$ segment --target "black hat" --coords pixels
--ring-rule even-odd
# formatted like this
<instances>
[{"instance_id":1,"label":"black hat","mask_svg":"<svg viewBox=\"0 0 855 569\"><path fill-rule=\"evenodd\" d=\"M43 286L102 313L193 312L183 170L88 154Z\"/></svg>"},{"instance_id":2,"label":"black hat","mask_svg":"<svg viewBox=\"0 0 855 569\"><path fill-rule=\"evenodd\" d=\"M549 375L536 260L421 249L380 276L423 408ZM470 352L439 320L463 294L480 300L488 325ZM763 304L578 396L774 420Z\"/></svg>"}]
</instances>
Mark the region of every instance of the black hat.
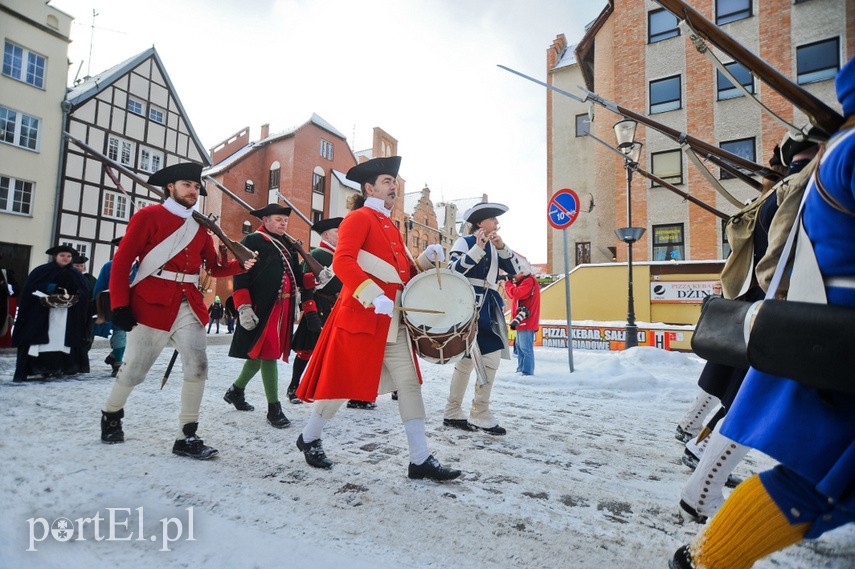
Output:
<instances>
[{"instance_id":1,"label":"black hat","mask_svg":"<svg viewBox=\"0 0 855 569\"><path fill-rule=\"evenodd\" d=\"M202 165L194 163L178 163L160 170L156 172L149 177L148 182L153 185L164 187L168 184L181 180L187 180L199 183L201 187L200 191L200 195L204 196L208 195L201 180Z\"/></svg>"},{"instance_id":2,"label":"black hat","mask_svg":"<svg viewBox=\"0 0 855 569\"><path fill-rule=\"evenodd\" d=\"M320 235L329 229L338 228L341 223L344 219L341 217L334 217L336 218L324 219L319 221L315 223L311 226L311 229Z\"/></svg>"},{"instance_id":3,"label":"black hat","mask_svg":"<svg viewBox=\"0 0 855 569\"><path fill-rule=\"evenodd\" d=\"M61 244L48 249L45 253L49 255L55 256L63 252L72 254L73 255L77 255L77 251L69 245Z\"/></svg>"},{"instance_id":4,"label":"black hat","mask_svg":"<svg viewBox=\"0 0 855 569\"><path fill-rule=\"evenodd\" d=\"M73 256L72 260L72 264L83 264L87 263L89 259L85 256L77 254Z\"/></svg>"},{"instance_id":5,"label":"black hat","mask_svg":"<svg viewBox=\"0 0 855 569\"><path fill-rule=\"evenodd\" d=\"M781 163L780 146L777 144L773 150L773 155L769 162L769 166L783 166L782 161Z\"/></svg>"},{"instance_id":6,"label":"black hat","mask_svg":"<svg viewBox=\"0 0 855 569\"><path fill-rule=\"evenodd\" d=\"M474 225L484 220L492 217L496 217L508 211L508 207L499 203L481 202L465 211L464 216L464 220Z\"/></svg>"},{"instance_id":7,"label":"black hat","mask_svg":"<svg viewBox=\"0 0 855 569\"><path fill-rule=\"evenodd\" d=\"M114 238L109 242L112 244L118 246L123 238L123 236L122 236Z\"/></svg>"},{"instance_id":8,"label":"black hat","mask_svg":"<svg viewBox=\"0 0 855 569\"><path fill-rule=\"evenodd\" d=\"M393 156L384 158L375 158L359 164L351 168L347 173L346 178L361 185L366 182L373 179L382 174L397 176L401 161L401 156Z\"/></svg>"},{"instance_id":9,"label":"black hat","mask_svg":"<svg viewBox=\"0 0 855 569\"><path fill-rule=\"evenodd\" d=\"M823 132L815 127L812 127L807 134L807 136L800 136L801 140L797 140L792 133L787 133L779 146L780 146L780 160L784 166L788 166L792 161L794 156L810 148L819 145L815 141L808 138L827 138Z\"/></svg>"},{"instance_id":10,"label":"black hat","mask_svg":"<svg viewBox=\"0 0 855 569\"><path fill-rule=\"evenodd\" d=\"M292 209L289 207L283 206L277 203L270 203L263 208L251 211L250 214L260 219L264 217L275 215L283 215L290 216Z\"/></svg>"}]
</instances>

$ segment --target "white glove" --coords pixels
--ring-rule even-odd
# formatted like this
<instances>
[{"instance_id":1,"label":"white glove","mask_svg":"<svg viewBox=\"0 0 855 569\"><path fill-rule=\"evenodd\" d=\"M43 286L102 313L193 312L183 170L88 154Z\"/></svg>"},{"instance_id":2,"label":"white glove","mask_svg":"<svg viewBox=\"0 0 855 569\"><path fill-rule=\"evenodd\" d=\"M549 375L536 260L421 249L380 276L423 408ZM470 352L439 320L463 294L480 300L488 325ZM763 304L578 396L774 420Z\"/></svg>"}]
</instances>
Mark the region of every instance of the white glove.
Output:
<instances>
[{"instance_id":1,"label":"white glove","mask_svg":"<svg viewBox=\"0 0 855 569\"><path fill-rule=\"evenodd\" d=\"M251 330L255 329L259 322L259 319L249 304L245 304L238 307L240 325L247 330Z\"/></svg>"},{"instance_id":2,"label":"white glove","mask_svg":"<svg viewBox=\"0 0 855 569\"><path fill-rule=\"evenodd\" d=\"M391 317L393 313L394 307L394 302L385 295L380 295L373 300L372 303L374 306L374 310L376 314L383 314Z\"/></svg>"},{"instance_id":3,"label":"white glove","mask_svg":"<svg viewBox=\"0 0 855 569\"><path fill-rule=\"evenodd\" d=\"M432 244L425 247L424 254L426 259L432 263L445 261L445 253L440 244Z\"/></svg>"}]
</instances>

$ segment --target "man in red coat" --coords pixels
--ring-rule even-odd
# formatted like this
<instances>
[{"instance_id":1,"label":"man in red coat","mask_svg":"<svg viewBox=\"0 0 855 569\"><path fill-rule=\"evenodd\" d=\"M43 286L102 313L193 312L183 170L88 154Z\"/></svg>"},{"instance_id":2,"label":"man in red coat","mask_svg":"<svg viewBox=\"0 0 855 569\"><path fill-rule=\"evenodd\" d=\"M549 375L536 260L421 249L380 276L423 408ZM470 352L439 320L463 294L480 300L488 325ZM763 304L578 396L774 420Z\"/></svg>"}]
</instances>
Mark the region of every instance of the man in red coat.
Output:
<instances>
[{"instance_id":1,"label":"man in red coat","mask_svg":"<svg viewBox=\"0 0 855 569\"><path fill-rule=\"evenodd\" d=\"M408 440L410 459L408 476L413 479L452 480L462 472L444 467L428 451L425 429L425 413L421 390L421 378L412 343L397 311L403 286L421 270L430 268L432 263L445 260L440 245L430 245L414 262L399 231L389 216L397 195L397 175L401 158L396 156L369 160L350 169L347 178L361 185L364 196L340 225L338 241L333 261L333 270L342 283L342 291L324 327L296 395L301 399L315 402L312 413L296 443L309 465L326 469L332 466L321 445L322 428L348 399L371 401L379 394L397 391L399 410Z\"/></svg>"},{"instance_id":2,"label":"man in red coat","mask_svg":"<svg viewBox=\"0 0 855 569\"><path fill-rule=\"evenodd\" d=\"M205 326L208 320L208 313L198 286L200 273L204 266L215 277L229 276L242 271L240 262L234 260L221 265L210 234L191 217L199 195L206 195L201 182L201 165L182 162L160 170L149 177L149 183L163 187L168 197L164 203L143 208L132 216L125 235L113 259L110 280L113 326L129 332L124 359L102 413L101 438L105 444L125 442L121 420L124 416L124 406L133 388L141 383L164 347L171 340L181 356L183 376L178 436L173 447L174 454L200 459L212 458L218 451L206 445L196 434L200 404L208 371ZM135 260L140 262L134 280L130 281L131 267ZM256 261L250 260L243 264L248 270Z\"/></svg>"}]
</instances>

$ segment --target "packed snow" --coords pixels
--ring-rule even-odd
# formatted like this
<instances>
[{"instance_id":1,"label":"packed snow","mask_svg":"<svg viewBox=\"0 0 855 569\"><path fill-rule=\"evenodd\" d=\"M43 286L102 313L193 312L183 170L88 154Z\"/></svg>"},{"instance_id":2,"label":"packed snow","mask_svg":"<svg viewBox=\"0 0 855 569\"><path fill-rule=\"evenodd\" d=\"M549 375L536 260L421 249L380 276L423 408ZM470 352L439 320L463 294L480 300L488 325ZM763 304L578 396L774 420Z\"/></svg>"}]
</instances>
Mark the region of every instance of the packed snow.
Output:
<instances>
[{"instance_id":1,"label":"packed snow","mask_svg":"<svg viewBox=\"0 0 855 569\"><path fill-rule=\"evenodd\" d=\"M0 482L5 513L0 519L0 568L248 568L257 567L440 568L667 567L667 559L701 527L680 515L677 496L690 471L679 462L683 449L674 436L675 425L694 399L702 361L693 355L640 347L621 352L574 351L571 374L567 349L535 348L537 367L533 378L516 375L514 361L503 361L493 391L493 406L508 434L504 437L443 427L442 416L452 368L422 362L429 446L440 461L465 473L453 482L410 481L406 476L408 452L395 401L382 395L375 410L342 409L324 431L324 448L335 465L330 471L310 468L294 444L312 406L282 403L292 427L278 431L267 424L261 378L256 376L246 390L255 412L239 412L221 398L243 363L227 356L229 335L212 333L209 337L210 374L201 413L199 436L221 453L204 463L173 455L181 380L180 363L162 391L159 385L172 350L165 351L125 406L125 444L103 445L99 437L100 410L111 387L105 342L99 339L90 353L93 373L47 382L13 383L14 351L0 351L0 431ZM847 526L775 554L755 565L761 568L855 568L855 527ZM753 450L735 472L743 478L775 463ZM283 395L291 374L291 364L280 363L280 391Z\"/></svg>"}]
</instances>

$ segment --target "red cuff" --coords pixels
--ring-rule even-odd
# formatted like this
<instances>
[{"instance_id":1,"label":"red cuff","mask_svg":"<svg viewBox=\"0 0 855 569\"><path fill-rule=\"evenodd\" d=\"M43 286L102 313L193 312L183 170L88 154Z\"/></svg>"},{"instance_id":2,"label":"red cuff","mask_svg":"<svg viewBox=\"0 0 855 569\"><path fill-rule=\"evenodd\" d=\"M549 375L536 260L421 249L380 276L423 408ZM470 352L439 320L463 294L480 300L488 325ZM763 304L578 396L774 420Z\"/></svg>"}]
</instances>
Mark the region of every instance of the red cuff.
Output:
<instances>
[{"instance_id":1,"label":"red cuff","mask_svg":"<svg viewBox=\"0 0 855 569\"><path fill-rule=\"evenodd\" d=\"M247 304L252 305L252 303L249 291L243 288L234 290L233 295L234 302L236 309L242 305Z\"/></svg>"},{"instance_id":2,"label":"red cuff","mask_svg":"<svg viewBox=\"0 0 855 569\"><path fill-rule=\"evenodd\" d=\"M301 307L304 313L312 312L317 312L316 304L314 300L307 300L301 303Z\"/></svg>"},{"instance_id":3,"label":"red cuff","mask_svg":"<svg viewBox=\"0 0 855 569\"><path fill-rule=\"evenodd\" d=\"M303 285L304 289L309 290L313 289L318 284L313 273L307 273L303 275Z\"/></svg>"}]
</instances>

